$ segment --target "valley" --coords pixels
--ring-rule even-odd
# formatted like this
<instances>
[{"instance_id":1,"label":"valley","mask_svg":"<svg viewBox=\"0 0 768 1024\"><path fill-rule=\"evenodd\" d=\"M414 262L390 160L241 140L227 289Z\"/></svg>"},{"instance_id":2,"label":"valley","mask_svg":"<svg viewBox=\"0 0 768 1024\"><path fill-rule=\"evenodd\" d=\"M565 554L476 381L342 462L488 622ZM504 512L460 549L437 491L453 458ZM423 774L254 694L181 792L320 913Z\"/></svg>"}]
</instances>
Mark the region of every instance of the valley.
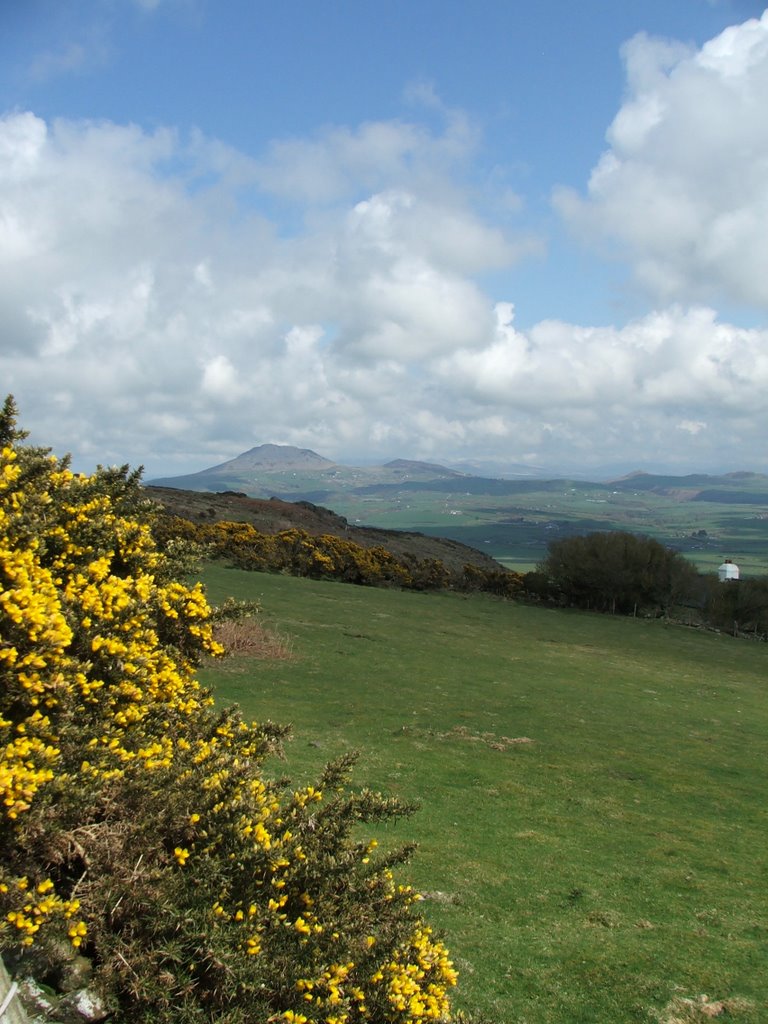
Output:
<instances>
[{"instance_id":1,"label":"valley","mask_svg":"<svg viewBox=\"0 0 768 1024\"><path fill-rule=\"evenodd\" d=\"M768 477L743 471L716 476L702 474L667 476L639 473L608 482L572 479L502 478L474 476L434 464L400 459L381 466L352 467L339 465L310 451L287 446L263 445L227 462L192 475L151 480L151 485L211 493L229 490L260 498L277 497L289 502L308 501L345 517L351 525L420 532L428 536L446 538L470 546L521 572L532 570L545 555L549 540L577 533L616 529L645 534L683 552L703 572L713 571L726 556L735 560L747 576L768 575Z\"/></svg>"}]
</instances>

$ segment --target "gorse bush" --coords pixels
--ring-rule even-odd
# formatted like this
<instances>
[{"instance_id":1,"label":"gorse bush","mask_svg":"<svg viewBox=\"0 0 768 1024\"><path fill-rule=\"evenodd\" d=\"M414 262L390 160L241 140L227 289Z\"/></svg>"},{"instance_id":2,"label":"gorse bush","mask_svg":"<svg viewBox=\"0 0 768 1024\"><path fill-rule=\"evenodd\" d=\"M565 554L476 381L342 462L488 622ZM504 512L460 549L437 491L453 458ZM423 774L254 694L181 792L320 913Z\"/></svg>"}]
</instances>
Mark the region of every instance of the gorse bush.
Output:
<instances>
[{"instance_id":1,"label":"gorse bush","mask_svg":"<svg viewBox=\"0 0 768 1024\"><path fill-rule=\"evenodd\" d=\"M0 415L0 947L43 980L53 978L74 947L89 956L118 1021L189 1022L412 1022L451 1019L448 993L456 978L445 948L418 914L418 895L396 881L392 871L410 852L377 853L375 841L361 838L361 825L406 815L411 808L376 794L346 788L352 756L330 765L317 783L296 789L264 775L264 760L280 746L285 731L270 723L246 723L236 708L219 711L195 679L200 658L219 653L204 592L179 580L176 562L159 552L150 532L153 510L128 467L79 476L45 450L24 445L10 398Z\"/></svg>"},{"instance_id":2,"label":"gorse bush","mask_svg":"<svg viewBox=\"0 0 768 1024\"><path fill-rule=\"evenodd\" d=\"M153 531L162 549L181 539L208 550L213 556L228 558L237 568L325 579L368 586L392 586L421 591L449 589L461 591L485 591L504 597L518 596L522 589L522 576L511 570L481 568L468 563L461 571L450 569L439 558L398 557L381 545L367 547L331 534L313 535L297 527L271 534L262 533L249 523L239 522L195 523L180 517L164 515L157 518Z\"/></svg>"}]
</instances>

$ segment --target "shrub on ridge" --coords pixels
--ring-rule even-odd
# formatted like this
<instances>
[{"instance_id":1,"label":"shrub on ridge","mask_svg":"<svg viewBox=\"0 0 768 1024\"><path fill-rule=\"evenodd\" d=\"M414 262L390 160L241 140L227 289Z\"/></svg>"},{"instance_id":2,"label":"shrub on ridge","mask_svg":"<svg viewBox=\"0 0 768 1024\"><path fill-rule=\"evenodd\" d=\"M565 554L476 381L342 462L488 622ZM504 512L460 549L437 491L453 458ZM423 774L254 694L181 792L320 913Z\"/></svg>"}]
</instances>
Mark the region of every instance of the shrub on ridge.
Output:
<instances>
[{"instance_id":1,"label":"shrub on ridge","mask_svg":"<svg viewBox=\"0 0 768 1024\"><path fill-rule=\"evenodd\" d=\"M74 948L90 956L97 982L113 1002L115 1021L194 1022L415 1022L452 1019L448 995L456 977L446 950L417 912L418 894L397 882L393 870L411 851L377 854L375 841L359 840L360 825L407 815L411 808L376 794L346 788L352 756L330 765L315 784L295 789L266 777L263 760L278 747L285 731L271 723L246 723L236 708L218 711L194 675L201 657L219 652L202 587L186 585L151 537L153 506L142 497L138 475L123 467L78 476L46 450L25 446L10 398L0 414L0 948L39 977L53 979Z\"/></svg>"}]
</instances>

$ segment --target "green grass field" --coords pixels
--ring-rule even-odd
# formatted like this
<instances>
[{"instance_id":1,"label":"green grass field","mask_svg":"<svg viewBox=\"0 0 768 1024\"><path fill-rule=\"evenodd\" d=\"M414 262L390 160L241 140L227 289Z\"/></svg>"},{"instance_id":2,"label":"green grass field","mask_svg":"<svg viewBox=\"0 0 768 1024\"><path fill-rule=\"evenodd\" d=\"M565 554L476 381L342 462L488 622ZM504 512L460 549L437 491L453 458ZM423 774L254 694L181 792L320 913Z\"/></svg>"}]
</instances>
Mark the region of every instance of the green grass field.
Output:
<instances>
[{"instance_id":1,"label":"green grass field","mask_svg":"<svg viewBox=\"0 0 768 1024\"><path fill-rule=\"evenodd\" d=\"M617 1024L708 1020L705 1014L682 1016L683 999L723 1000L726 1019L751 1024L768 1021L768 849L768 694L765 645L648 621L526 607L482 597L416 594L241 572L213 565L204 573L210 597L215 603L229 595L262 600L265 622L290 640L291 660L231 659L205 668L201 676L221 702L239 702L247 716L293 723L295 738L273 771L305 779L335 754L353 748L362 752L354 780L421 803L421 811L378 836L388 844L417 840L421 849L403 873L427 895L424 912L446 935L461 977L457 1005L477 1008L498 1024Z\"/></svg>"},{"instance_id":2,"label":"green grass field","mask_svg":"<svg viewBox=\"0 0 768 1024\"><path fill-rule=\"evenodd\" d=\"M727 504L719 502L681 500L649 491L612 492L580 485L557 490L549 483L539 491L535 487L513 494L460 494L441 495L431 491L412 491L381 497L372 496L361 499L349 494L334 495L331 503L335 510L351 519L389 529L417 530L430 535L448 537L477 548L517 571L530 571L545 557L549 541L574 533L616 529L645 534L683 552L702 572L714 571L726 556L738 562L744 576L768 575L768 510L756 494L755 504ZM705 537L696 536L703 529Z\"/></svg>"}]
</instances>

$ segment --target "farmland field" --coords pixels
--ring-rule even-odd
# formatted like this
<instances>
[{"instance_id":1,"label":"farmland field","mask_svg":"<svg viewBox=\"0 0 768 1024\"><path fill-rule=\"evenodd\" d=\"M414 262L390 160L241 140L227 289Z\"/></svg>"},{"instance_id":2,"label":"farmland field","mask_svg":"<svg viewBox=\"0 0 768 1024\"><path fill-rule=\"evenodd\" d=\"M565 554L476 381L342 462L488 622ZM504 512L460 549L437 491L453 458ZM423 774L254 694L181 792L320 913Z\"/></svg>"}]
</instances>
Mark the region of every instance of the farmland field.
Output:
<instances>
[{"instance_id":1,"label":"farmland field","mask_svg":"<svg viewBox=\"0 0 768 1024\"><path fill-rule=\"evenodd\" d=\"M231 595L262 601L264 622L284 636L292 657L274 660L234 658L206 667L201 676L220 702L239 702L248 716L293 723L295 738L273 772L309 779L328 758L352 748L362 751L354 781L421 803L419 813L378 835L383 846L417 840L420 852L401 873L427 894L424 913L446 936L461 976L457 1006L476 1007L498 1024L603 1024L672 1021L685 1000L721 1002L733 1021L754 1024L768 1020L765 965L768 948L768 869L765 767L768 757L765 645L653 622L527 607L477 596L422 595L209 567L204 574L212 601Z\"/></svg>"},{"instance_id":2,"label":"farmland field","mask_svg":"<svg viewBox=\"0 0 768 1024\"><path fill-rule=\"evenodd\" d=\"M433 536L447 537L480 549L517 571L530 571L545 557L549 541L576 533L616 529L645 534L683 552L702 572L714 571L726 556L739 563L744 575L768 575L768 513L757 497L754 504L729 504L722 501L679 500L649 491L615 491L564 481L558 490L549 481L546 489L538 490L534 481L527 490L499 495L454 493L444 498L430 491L398 492L385 499L377 496L361 499L348 495L334 495L334 510L355 521L386 528L417 530Z\"/></svg>"},{"instance_id":3,"label":"farmland field","mask_svg":"<svg viewBox=\"0 0 768 1024\"><path fill-rule=\"evenodd\" d=\"M329 463L325 469L291 468L280 470L253 461L246 452L223 473L212 470L185 477L155 481L169 486L216 491L231 489L264 498L276 495L288 501L307 500L333 510L357 526L373 526L389 530L414 530L467 543L519 571L532 570L544 557L550 540L577 533L618 529L647 535L684 553L702 571L713 571L727 556L739 564L744 576L768 575L768 476L747 472L711 475L663 476L639 473L611 481L591 481L582 479L490 478L459 474L443 467L403 461L382 467L354 468Z\"/></svg>"}]
</instances>

